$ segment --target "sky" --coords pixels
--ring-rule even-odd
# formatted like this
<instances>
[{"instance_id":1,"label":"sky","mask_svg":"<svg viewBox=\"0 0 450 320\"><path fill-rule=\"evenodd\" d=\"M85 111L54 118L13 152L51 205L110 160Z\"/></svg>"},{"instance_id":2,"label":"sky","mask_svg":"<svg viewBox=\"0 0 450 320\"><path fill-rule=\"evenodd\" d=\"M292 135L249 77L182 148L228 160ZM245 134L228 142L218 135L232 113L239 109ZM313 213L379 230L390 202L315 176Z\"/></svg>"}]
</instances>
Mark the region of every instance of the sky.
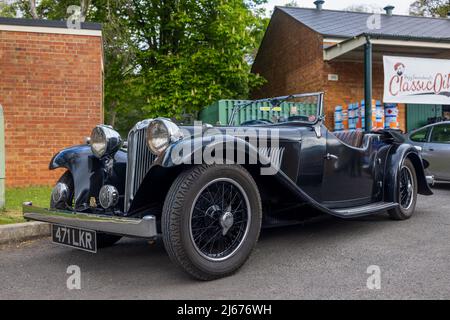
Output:
<instances>
[{"instance_id":1,"label":"sky","mask_svg":"<svg viewBox=\"0 0 450 320\"><path fill-rule=\"evenodd\" d=\"M377 7L381 9L387 5L391 5L395 6L394 14L398 14L407 15L409 11L409 6L414 0L373 0L325 0L324 9L342 10L349 7L349 6L362 4ZM264 7L269 11L273 10L274 6L281 6L286 4L290 2L290 0L269 0L268 2ZM313 4L314 0L296 0L297 4L301 7L308 7L313 8L316 6Z\"/></svg>"}]
</instances>

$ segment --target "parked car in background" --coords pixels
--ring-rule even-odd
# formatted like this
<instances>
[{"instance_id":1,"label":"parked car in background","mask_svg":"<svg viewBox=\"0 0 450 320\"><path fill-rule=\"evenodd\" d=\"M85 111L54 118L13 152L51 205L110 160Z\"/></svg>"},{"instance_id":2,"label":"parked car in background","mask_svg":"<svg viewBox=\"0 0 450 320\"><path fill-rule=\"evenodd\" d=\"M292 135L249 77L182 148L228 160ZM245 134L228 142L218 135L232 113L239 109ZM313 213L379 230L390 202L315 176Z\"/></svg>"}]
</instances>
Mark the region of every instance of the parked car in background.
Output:
<instances>
[{"instance_id":1,"label":"parked car in background","mask_svg":"<svg viewBox=\"0 0 450 320\"><path fill-rule=\"evenodd\" d=\"M450 121L435 123L413 131L407 135L407 142L421 148L421 153L424 160L428 162L429 166L426 170L428 174L434 176L435 182L450 182Z\"/></svg>"},{"instance_id":2,"label":"parked car in background","mask_svg":"<svg viewBox=\"0 0 450 320\"><path fill-rule=\"evenodd\" d=\"M50 209L38 208L29 203L24 204L25 219L48 222L53 225L53 241L59 244L93 252L99 248L112 245L123 236L146 239L162 236L166 250L171 259L188 273L201 280L210 280L230 275L245 263L256 244L261 228L294 224L323 213L345 219L386 212L395 220L407 220L414 214L418 194L432 195L426 180L422 159L414 145L404 143L405 137L394 130L365 133L360 131L332 133L323 124L323 93L312 93L254 101L233 107L228 126L215 127L207 124L184 128L165 118L143 120L137 124L128 135L128 148L123 150L120 134L108 126L100 125L93 129L89 144L68 148L56 154L50 163L50 169L62 168L66 170L52 192ZM276 123L267 120L268 113L293 100L289 109L300 111L314 103L314 108L287 118L279 117ZM268 104L243 123L238 119L254 103L259 105ZM209 162L214 153L215 161Z\"/></svg>"}]
</instances>

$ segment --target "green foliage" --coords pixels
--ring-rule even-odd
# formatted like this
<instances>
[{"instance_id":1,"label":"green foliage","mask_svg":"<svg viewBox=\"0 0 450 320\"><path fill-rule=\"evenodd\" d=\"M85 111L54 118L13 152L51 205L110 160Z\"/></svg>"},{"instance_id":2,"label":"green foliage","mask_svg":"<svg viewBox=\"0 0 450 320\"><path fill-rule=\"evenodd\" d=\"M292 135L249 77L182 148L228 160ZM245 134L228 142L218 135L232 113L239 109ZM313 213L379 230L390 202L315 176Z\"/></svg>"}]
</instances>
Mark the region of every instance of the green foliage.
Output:
<instances>
[{"instance_id":1,"label":"green foliage","mask_svg":"<svg viewBox=\"0 0 450 320\"><path fill-rule=\"evenodd\" d=\"M248 62L258 44L258 38L254 31L261 27L262 20L249 9L249 2L245 3L241 0L226 1L220 0L179 0L163 1L148 0L144 1L132 1L123 9L129 13L128 28L132 32L133 46L136 50L136 60L140 76L139 80L144 104L141 111L148 117L166 116L180 119L196 117L198 112L204 107L219 99L246 98L252 88L263 82L259 77L250 73L250 66Z\"/></svg>"},{"instance_id":2,"label":"green foliage","mask_svg":"<svg viewBox=\"0 0 450 320\"><path fill-rule=\"evenodd\" d=\"M410 14L420 16L428 16L443 17L447 17L447 15L450 10L450 2L447 0L415 0L410 6Z\"/></svg>"},{"instance_id":3,"label":"green foliage","mask_svg":"<svg viewBox=\"0 0 450 320\"><path fill-rule=\"evenodd\" d=\"M248 97L250 90L262 84L264 79L251 73L250 66L269 20L263 17L263 12L256 8L267 0L77 0L86 7L86 21L103 22L103 29L105 53L105 96L106 122L113 125L122 132L126 132L139 120L151 117L169 117L183 120L196 118L199 111L218 99L243 99ZM77 4L74 0L42 0L36 2L36 13L39 17L56 20L67 19L67 6ZM15 7L26 17L32 17L29 0L18 0Z\"/></svg>"}]
</instances>

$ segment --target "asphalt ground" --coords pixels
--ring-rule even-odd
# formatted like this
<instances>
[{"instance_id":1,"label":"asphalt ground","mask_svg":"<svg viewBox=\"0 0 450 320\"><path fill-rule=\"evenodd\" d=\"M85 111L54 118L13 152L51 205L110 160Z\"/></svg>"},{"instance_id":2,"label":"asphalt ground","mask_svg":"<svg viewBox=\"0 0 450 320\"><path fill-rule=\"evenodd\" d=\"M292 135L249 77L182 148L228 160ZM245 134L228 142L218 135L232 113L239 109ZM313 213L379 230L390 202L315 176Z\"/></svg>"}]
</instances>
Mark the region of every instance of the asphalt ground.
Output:
<instances>
[{"instance_id":1,"label":"asphalt ground","mask_svg":"<svg viewBox=\"0 0 450 320\"><path fill-rule=\"evenodd\" d=\"M303 225L264 230L256 249L249 260L239 272L230 277L210 282L200 282L192 279L171 263L160 240L153 244L139 240L123 239L115 246L93 254L55 245L48 239L0 247L0 299L450 299L450 186L441 185L434 189L435 195L431 197L420 197L415 215L411 220L399 222L391 221L385 214L347 221L326 217L320 221ZM68 266L79 266L81 275L80 290L67 288ZM366 272L380 270L380 289L368 289L367 282L374 284L372 275Z\"/></svg>"}]
</instances>

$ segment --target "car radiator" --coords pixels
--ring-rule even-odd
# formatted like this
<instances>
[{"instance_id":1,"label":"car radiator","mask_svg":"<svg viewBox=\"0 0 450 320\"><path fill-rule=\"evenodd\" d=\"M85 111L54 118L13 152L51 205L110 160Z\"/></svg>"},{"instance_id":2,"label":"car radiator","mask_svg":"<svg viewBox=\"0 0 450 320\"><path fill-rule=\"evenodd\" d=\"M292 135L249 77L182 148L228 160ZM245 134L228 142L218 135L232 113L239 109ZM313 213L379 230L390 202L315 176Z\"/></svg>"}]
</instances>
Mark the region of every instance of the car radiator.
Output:
<instances>
[{"instance_id":1,"label":"car radiator","mask_svg":"<svg viewBox=\"0 0 450 320\"><path fill-rule=\"evenodd\" d=\"M146 137L146 130L150 121L146 120L137 124L130 132L128 138L128 154L125 191L124 212L128 212L134 197L156 158L156 156L152 154L147 146Z\"/></svg>"}]
</instances>

